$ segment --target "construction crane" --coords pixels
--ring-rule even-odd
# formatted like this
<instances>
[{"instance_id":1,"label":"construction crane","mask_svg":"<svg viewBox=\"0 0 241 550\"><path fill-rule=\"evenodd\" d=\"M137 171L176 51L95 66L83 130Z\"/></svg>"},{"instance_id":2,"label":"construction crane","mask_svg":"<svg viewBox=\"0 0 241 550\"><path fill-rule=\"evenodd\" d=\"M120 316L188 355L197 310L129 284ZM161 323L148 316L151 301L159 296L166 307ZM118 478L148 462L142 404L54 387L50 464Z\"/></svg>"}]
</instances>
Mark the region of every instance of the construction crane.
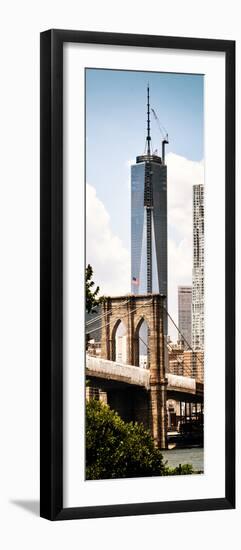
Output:
<instances>
[{"instance_id":1,"label":"construction crane","mask_svg":"<svg viewBox=\"0 0 241 550\"><path fill-rule=\"evenodd\" d=\"M169 144L168 134L165 128L160 123L160 121L154 109L152 107L151 109L153 114L159 128L162 138L162 161L164 165L165 163L165 145L168 144Z\"/></svg>"}]
</instances>

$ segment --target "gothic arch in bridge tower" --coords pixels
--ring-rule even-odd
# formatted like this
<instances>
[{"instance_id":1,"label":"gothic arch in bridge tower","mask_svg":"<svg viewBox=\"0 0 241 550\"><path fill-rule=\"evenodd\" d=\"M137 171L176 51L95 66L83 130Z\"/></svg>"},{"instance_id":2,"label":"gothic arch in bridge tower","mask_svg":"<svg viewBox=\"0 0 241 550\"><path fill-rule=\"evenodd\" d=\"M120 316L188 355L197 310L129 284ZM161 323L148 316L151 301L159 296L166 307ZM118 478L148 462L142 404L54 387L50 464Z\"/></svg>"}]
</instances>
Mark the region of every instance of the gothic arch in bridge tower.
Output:
<instances>
[{"instance_id":1,"label":"gothic arch in bridge tower","mask_svg":"<svg viewBox=\"0 0 241 550\"><path fill-rule=\"evenodd\" d=\"M136 321L136 325L134 331L134 337L133 341L134 349L134 365L139 366L146 368L149 368L149 337L150 331L148 323L144 315L140 319Z\"/></svg>"},{"instance_id":2,"label":"gothic arch in bridge tower","mask_svg":"<svg viewBox=\"0 0 241 550\"><path fill-rule=\"evenodd\" d=\"M141 324L145 321L148 327L149 364L151 373L151 378L153 382L165 379L164 350L163 315L163 305L164 297L159 294L135 295L116 297L110 297L106 298L102 306L102 324L101 347L101 356L106 359L111 360L115 360L115 338L117 329L122 321L126 327L126 364L138 366L138 347L137 336Z\"/></svg>"},{"instance_id":3,"label":"gothic arch in bridge tower","mask_svg":"<svg viewBox=\"0 0 241 550\"><path fill-rule=\"evenodd\" d=\"M102 305L101 355L101 358L112 361L116 354L115 341L116 333L121 322L125 323L126 329L126 364L132 366L137 366L139 361L139 353L137 340L141 326L145 320L148 327L148 343L149 355L148 359L150 375L150 388L148 395L150 421L150 425L154 439L158 447L165 448L166 442L166 394L167 380L165 374L165 366L163 318L164 312L163 308L165 297L159 294L149 294L145 295L135 295L115 297L106 297ZM137 361L137 350L138 352L138 362Z\"/></svg>"},{"instance_id":4,"label":"gothic arch in bridge tower","mask_svg":"<svg viewBox=\"0 0 241 550\"><path fill-rule=\"evenodd\" d=\"M115 324L112 331L111 336L111 352L112 358L111 356L112 361L117 361L115 362L126 364L127 356L126 341L126 337L127 331L125 322L120 319L118 319Z\"/></svg>"}]
</instances>

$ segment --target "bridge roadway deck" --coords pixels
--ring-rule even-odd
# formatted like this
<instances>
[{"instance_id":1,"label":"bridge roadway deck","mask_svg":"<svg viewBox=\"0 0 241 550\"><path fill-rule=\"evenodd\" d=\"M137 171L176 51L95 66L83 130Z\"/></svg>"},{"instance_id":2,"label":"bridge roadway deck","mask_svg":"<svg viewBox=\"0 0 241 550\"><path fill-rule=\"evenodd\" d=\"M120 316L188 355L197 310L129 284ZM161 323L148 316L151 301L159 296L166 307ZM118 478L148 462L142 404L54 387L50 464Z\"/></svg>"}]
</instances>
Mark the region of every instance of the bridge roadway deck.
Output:
<instances>
[{"instance_id":1,"label":"bridge roadway deck","mask_svg":"<svg viewBox=\"0 0 241 550\"><path fill-rule=\"evenodd\" d=\"M119 363L100 358L87 355L86 358L86 376L94 382L95 380L98 385L98 380L101 379L103 389L116 386L121 387L128 385L136 386L148 391L150 388L150 373L148 369ZM203 401L203 384L190 377L179 376L167 372L166 377L168 381L167 388L167 397L170 399L182 400L194 402L196 401L201 402Z\"/></svg>"}]
</instances>

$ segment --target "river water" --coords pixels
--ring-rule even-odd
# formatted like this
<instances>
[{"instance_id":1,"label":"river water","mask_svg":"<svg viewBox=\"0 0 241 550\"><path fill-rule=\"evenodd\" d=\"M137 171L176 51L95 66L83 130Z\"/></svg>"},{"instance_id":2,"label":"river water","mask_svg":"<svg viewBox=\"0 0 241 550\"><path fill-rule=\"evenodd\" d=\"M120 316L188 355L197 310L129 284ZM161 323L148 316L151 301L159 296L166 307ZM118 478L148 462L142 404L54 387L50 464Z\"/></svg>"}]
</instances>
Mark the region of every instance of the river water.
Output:
<instances>
[{"instance_id":1,"label":"river water","mask_svg":"<svg viewBox=\"0 0 241 550\"><path fill-rule=\"evenodd\" d=\"M176 467L180 464L192 464L194 470L199 471L204 471L204 449L196 447L192 448L178 449L176 448L164 451L161 451L165 462L167 459L169 467Z\"/></svg>"}]
</instances>

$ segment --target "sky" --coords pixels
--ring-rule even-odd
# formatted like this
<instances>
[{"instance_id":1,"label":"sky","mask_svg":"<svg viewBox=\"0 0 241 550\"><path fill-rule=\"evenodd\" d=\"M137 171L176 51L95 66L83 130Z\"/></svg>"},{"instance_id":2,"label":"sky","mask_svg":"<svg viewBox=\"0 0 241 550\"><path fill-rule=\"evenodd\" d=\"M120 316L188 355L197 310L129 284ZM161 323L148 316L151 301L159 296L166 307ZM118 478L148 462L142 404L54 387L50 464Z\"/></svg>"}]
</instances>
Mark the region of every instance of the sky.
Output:
<instances>
[{"instance_id":1,"label":"sky","mask_svg":"<svg viewBox=\"0 0 241 550\"><path fill-rule=\"evenodd\" d=\"M90 69L86 69L86 261L92 265L94 270L94 278L100 286L102 293L112 295L130 293L131 284L130 267L130 167L136 156L144 153L146 132L146 95L148 82L150 89L150 105L155 109L161 124L169 134L169 144L166 149L168 201L168 310L177 322L177 286L192 283L192 184L204 183L203 140L203 75L195 75ZM151 115L151 134L153 151L158 148L159 152L162 138L157 122Z\"/></svg>"}]
</instances>

